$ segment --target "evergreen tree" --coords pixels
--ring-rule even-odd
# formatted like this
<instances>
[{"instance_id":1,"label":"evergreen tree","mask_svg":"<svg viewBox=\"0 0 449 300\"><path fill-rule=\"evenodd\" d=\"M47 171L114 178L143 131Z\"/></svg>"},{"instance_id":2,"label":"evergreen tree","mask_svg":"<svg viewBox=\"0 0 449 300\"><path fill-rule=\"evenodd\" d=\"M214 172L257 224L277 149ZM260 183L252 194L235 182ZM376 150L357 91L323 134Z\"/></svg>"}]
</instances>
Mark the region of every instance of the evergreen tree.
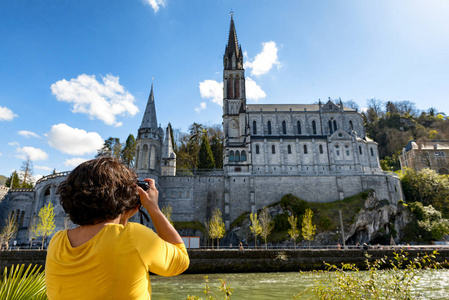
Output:
<instances>
[{"instance_id":1,"label":"evergreen tree","mask_svg":"<svg viewBox=\"0 0 449 300\"><path fill-rule=\"evenodd\" d=\"M116 138L110 137L106 140L105 140L102 148L98 150L96 157L107 156L111 156L116 158L120 158L121 157L121 153L122 145L119 138Z\"/></svg>"},{"instance_id":2,"label":"evergreen tree","mask_svg":"<svg viewBox=\"0 0 449 300\"><path fill-rule=\"evenodd\" d=\"M16 171L14 171L11 175L6 181L5 186L11 188L20 188L20 180L18 175ZM11 185L11 181L12 179L12 183Z\"/></svg>"},{"instance_id":3,"label":"evergreen tree","mask_svg":"<svg viewBox=\"0 0 449 300\"><path fill-rule=\"evenodd\" d=\"M122 151L121 157L124 165L128 166L126 167L132 168L134 164L135 152L136 146L136 142L134 137L131 133L127 139L125 143L125 145Z\"/></svg>"},{"instance_id":4,"label":"evergreen tree","mask_svg":"<svg viewBox=\"0 0 449 300\"><path fill-rule=\"evenodd\" d=\"M211 169L215 168L215 164L214 159L210 145L207 136L206 132L203 136L201 146L199 150L198 159L198 169Z\"/></svg>"},{"instance_id":5,"label":"evergreen tree","mask_svg":"<svg viewBox=\"0 0 449 300\"><path fill-rule=\"evenodd\" d=\"M177 144L175 139L174 138L173 128L172 127L170 122L168 125L171 139L172 143L172 144L173 149L175 153L176 155L178 151L177 148Z\"/></svg>"}]
</instances>

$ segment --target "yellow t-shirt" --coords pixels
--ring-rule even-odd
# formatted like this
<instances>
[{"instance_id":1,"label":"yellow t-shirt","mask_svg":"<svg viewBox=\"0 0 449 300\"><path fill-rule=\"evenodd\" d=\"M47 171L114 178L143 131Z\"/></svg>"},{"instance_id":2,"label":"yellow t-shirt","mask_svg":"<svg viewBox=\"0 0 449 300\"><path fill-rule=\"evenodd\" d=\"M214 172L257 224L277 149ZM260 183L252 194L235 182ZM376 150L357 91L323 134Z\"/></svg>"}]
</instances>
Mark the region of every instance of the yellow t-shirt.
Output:
<instances>
[{"instance_id":1,"label":"yellow t-shirt","mask_svg":"<svg viewBox=\"0 0 449 300\"><path fill-rule=\"evenodd\" d=\"M108 224L88 242L75 248L71 246L67 234L67 230L57 232L51 240L48 248L45 271L47 294L50 300L55 299L102 299L151 299L151 288L149 272L164 276L172 276L180 274L189 267L189 258L184 244L173 245L163 240L152 230L142 225L135 223L128 223L124 226L119 224Z\"/></svg>"}]
</instances>

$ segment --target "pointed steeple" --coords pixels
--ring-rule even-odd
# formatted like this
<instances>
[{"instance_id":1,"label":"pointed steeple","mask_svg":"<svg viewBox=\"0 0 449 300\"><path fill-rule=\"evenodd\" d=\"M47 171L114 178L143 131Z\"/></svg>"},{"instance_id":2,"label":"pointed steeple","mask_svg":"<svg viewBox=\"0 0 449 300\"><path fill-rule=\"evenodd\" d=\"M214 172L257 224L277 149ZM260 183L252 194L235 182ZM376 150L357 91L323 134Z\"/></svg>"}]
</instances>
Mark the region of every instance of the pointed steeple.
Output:
<instances>
[{"instance_id":1,"label":"pointed steeple","mask_svg":"<svg viewBox=\"0 0 449 300\"><path fill-rule=\"evenodd\" d=\"M233 17L233 13L231 13L231 20L228 40L223 61L225 69L243 69L243 59L241 47L238 43L237 35L234 23Z\"/></svg>"},{"instance_id":2,"label":"pointed steeple","mask_svg":"<svg viewBox=\"0 0 449 300\"><path fill-rule=\"evenodd\" d=\"M153 83L151 86L151 91L148 100L146 108L139 131L140 131L144 129L151 129L148 131L153 131L156 133L158 129L157 122L157 121L154 98L153 87Z\"/></svg>"}]
</instances>

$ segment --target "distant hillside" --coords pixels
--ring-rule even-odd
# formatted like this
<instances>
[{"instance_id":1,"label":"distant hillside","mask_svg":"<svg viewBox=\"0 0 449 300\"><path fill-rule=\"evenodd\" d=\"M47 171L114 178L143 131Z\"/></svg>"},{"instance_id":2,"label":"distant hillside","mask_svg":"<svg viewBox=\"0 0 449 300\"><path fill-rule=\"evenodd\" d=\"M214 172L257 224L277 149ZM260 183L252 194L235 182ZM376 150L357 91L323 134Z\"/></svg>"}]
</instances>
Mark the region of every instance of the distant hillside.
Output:
<instances>
[{"instance_id":1,"label":"distant hillside","mask_svg":"<svg viewBox=\"0 0 449 300\"><path fill-rule=\"evenodd\" d=\"M7 177L2 175L0 175L0 186L4 186L7 179Z\"/></svg>"},{"instance_id":2,"label":"distant hillside","mask_svg":"<svg viewBox=\"0 0 449 300\"><path fill-rule=\"evenodd\" d=\"M398 157L409 140L449 140L449 118L442 112L438 112L436 108L431 108L426 111L421 111L417 110L414 103L409 101L403 101L393 102L389 101L385 102L375 99L368 100L368 106L367 110L363 112L367 135L372 139L378 143L379 154L381 161L382 168L385 170L399 170L400 166Z\"/></svg>"}]
</instances>

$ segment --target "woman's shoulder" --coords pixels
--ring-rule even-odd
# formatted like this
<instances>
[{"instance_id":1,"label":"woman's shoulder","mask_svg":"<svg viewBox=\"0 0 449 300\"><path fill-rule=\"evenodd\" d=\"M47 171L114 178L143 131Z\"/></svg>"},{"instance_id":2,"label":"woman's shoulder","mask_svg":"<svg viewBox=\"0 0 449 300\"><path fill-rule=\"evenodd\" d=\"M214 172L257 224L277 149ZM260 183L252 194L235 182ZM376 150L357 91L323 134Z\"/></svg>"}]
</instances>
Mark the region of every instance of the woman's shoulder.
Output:
<instances>
[{"instance_id":1,"label":"woman's shoulder","mask_svg":"<svg viewBox=\"0 0 449 300\"><path fill-rule=\"evenodd\" d=\"M157 237L157 235L153 230L146 226L141 224L132 222L128 222L124 227L125 231L129 231L127 232L132 235L130 236L145 237L153 237L151 236Z\"/></svg>"}]
</instances>

